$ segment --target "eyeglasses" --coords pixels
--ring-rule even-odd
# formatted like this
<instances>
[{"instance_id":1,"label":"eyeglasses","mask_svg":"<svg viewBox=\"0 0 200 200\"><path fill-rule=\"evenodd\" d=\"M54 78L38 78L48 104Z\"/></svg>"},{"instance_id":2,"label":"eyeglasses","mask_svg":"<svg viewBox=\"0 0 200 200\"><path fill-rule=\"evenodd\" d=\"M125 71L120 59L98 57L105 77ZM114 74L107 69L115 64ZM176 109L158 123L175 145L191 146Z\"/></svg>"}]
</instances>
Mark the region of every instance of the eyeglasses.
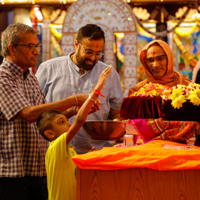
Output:
<instances>
[{"instance_id":1,"label":"eyeglasses","mask_svg":"<svg viewBox=\"0 0 200 200\"><path fill-rule=\"evenodd\" d=\"M153 57L147 58L145 60L147 64L151 64L152 63L155 61L161 62L165 60L167 57L166 55L162 55L158 56L154 58Z\"/></svg>"},{"instance_id":2,"label":"eyeglasses","mask_svg":"<svg viewBox=\"0 0 200 200\"><path fill-rule=\"evenodd\" d=\"M80 45L88 56L91 57L94 55L99 57L100 59L104 54L101 52L95 52L91 50L88 50L83 47L81 43L79 43Z\"/></svg>"},{"instance_id":3,"label":"eyeglasses","mask_svg":"<svg viewBox=\"0 0 200 200\"><path fill-rule=\"evenodd\" d=\"M42 44L33 45L35 44L12 44L15 46L24 46L28 48L31 52L33 52L37 49L39 51L40 51L42 46L40 45Z\"/></svg>"}]
</instances>

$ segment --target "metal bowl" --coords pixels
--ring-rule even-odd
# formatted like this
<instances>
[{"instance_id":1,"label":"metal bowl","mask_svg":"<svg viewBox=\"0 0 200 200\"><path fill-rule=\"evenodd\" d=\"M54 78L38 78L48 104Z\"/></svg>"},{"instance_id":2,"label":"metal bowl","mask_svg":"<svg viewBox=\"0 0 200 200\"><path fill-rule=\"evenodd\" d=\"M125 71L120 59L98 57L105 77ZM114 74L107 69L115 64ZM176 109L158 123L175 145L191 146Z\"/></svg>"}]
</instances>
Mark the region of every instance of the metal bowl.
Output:
<instances>
[{"instance_id":1,"label":"metal bowl","mask_svg":"<svg viewBox=\"0 0 200 200\"><path fill-rule=\"evenodd\" d=\"M87 133L92 139L105 140L115 140L121 138L125 133L125 126L123 122L121 121L109 121L101 120L103 121L98 121L94 120L96 121L86 121L83 126L84 129Z\"/></svg>"}]
</instances>

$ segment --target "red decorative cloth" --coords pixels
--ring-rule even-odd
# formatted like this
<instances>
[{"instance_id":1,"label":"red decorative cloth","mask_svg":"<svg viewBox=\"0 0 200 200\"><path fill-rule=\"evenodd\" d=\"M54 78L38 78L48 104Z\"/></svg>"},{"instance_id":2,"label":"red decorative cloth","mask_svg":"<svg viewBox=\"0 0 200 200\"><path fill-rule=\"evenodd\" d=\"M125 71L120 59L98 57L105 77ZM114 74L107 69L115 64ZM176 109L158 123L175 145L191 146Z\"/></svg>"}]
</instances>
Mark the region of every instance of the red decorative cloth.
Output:
<instances>
[{"instance_id":1,"label":"red decorative cloth","mask_svg":"<svg viewBox=\"0 0 200 200\"><path fill-rule=\"evenodd\" d=\"M196 106L191 103L192 102L187 102L183 103L183 106L179 109L174 109L172 105L171 104L172 100L165 100L165 101L159 96L150 97L138 96L134 96L132 97L128 97L124 98L122 102L120 111L120 115L122 119L145 119L152 118L156 119L158 118L162 118L166 120L185 121L195 121L200 122L200 106Z\"/></svg>"},{"instance_id":2,"label":"red decorative cloth","mask_svg":"<svg viewBox=\"0 0 200 200\"><path fill-rule=\"evenodd\" d=\"M165 114L164 119L169 120L187 121L195 121L200 122L200 114L199 116L200 110L200 106L196 106L191 103L192 102L187 102L183 103L183 106L179 109L174 109L172 105L171 104L172 101L170 100L168 100L163 102L162 109Z\"/></svg>"},{"instance_id":3,"label":"red decorative cloth","mask_svg":"<svg viewBox=\"0 0 200 200\"><path fill-rule=\"evenodd\" d=\"M124 98L122 102L120 111L120 115L122 119L138 119L145 118L143 119L150 118L162 118L166 115L165 114L162 109L161 104L162 106L162 98L160 97L151 97L133 96L135 97L130 97Z\"/></svg>"}]
</instances>

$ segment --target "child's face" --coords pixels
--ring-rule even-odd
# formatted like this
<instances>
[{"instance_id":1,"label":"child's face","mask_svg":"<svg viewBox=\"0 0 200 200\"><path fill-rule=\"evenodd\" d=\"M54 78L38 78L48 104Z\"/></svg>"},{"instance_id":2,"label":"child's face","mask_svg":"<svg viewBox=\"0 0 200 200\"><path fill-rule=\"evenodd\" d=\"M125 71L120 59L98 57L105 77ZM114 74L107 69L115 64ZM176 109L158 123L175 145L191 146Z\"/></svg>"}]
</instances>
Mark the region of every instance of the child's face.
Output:
<instances>
[{"instance_id":1,"label":"child's face","mask_svg":"<svg viewBox=\"0 0 200 200\"><path fill-rule=\"evenodd\" d=\"M52 128L56 136L56 138L63 134L63 133L67 132L69 128L71 125L70 121L69 123L66 117L64 116L66 115L61 114L57 114L52 121L51 126L52 124Z\"/></svg>"}]
</instances>

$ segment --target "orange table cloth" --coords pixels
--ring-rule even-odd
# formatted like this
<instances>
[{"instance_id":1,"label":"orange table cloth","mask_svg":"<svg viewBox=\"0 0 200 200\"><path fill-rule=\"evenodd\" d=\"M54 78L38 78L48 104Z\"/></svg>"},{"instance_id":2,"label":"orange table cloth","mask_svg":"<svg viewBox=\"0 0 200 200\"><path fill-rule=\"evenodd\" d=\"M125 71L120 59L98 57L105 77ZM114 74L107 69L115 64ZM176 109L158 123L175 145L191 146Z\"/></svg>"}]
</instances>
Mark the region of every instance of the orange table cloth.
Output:
<instances>
[{"instance_id":1,"label":"orange table cloth","mask_svg":"<svg viewBox=\"0 0 200 200\"><path fill-rule=\"evenodd\" d=\"M72 158L73 162L81 169L104 170L112 170L132 168L146 168L163 171L176 170L189 170L200 169L200 148L195 146L191 146L169 141L161 140L155 140L145 144L131 147L120 148L118 147L106 147L101 150L90 152L86 154L78 155Z\"/></svg>"}]
</instances>

